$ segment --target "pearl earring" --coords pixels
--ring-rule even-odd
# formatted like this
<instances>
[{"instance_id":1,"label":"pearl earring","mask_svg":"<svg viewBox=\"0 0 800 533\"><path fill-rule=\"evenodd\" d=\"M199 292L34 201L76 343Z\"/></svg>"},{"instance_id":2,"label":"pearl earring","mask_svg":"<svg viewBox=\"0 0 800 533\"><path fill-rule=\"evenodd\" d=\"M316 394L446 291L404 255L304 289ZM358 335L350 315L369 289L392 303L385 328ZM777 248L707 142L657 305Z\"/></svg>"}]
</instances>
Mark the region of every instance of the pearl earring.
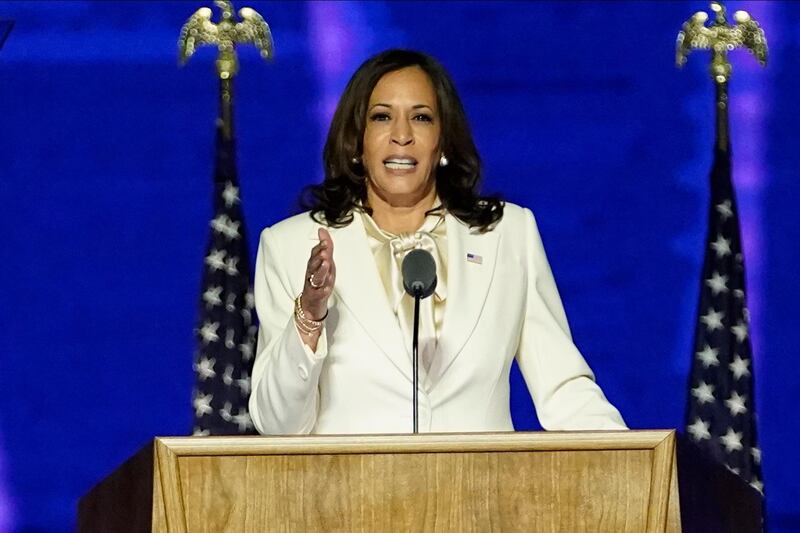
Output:
<instances>
[{"instance_id":1,"label":"pearl earring","mask_svg":"<svg viewBox=\"0 0 800 533\"><path fill-rule=\"evenodd\" d=\"M441 155L439 162L440 166L443 167L447 166L449 163L449 161L445 155L443 155L445 154Z\"/></svg>"},{"instance_id":2,"label":"pearl earring","mask_svg":"<svg viewBox=\"0 0 800 533\"><path fill-rule=\"evenodd\" d=\"M360 163L360 159L357 157L355 156L351 158L351 161L353 165L356 165Z\"/></svg>"}]
</instances>

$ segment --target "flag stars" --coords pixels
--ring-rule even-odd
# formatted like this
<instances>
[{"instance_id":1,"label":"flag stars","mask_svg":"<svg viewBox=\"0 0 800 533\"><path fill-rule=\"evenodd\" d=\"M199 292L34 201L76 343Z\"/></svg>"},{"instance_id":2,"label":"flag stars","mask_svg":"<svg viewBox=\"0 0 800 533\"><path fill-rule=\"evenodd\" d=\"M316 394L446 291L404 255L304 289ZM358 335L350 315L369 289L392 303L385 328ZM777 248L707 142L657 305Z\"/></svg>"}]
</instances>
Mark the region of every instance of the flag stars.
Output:
<instances>
[{"instance_id":1,"label":"flag stars","mask_svg":"<svg viewBox=\"0 0 800 533\"><path fill-rule=\"evenodd\" d=\"M197 373L200 379L204 381L209 378L212 378L216 376L216 371L215 373L214 366L217 360L214 358L209 358L204 356L194 365L194 369Z\"/></svg>"},{"instance_id":2,"label":"flag stars","mask_svg":"<svg viewBox=\"0 0 800 533\"><path fill-rule=\"evenodd\" d=\"M236 221L237 222L232 221L227 215L221 214L214 218L210 223L210 225L214 231L223 235L229 240L240 238L239 230L240 222Z\"/></svg>"},{"instance_id":3,"label":"flag stars","mask_svg":"<svg viewBox=\"0 0 800 533\"><path fill-rule=\"evenodd\" d=\"M232 421L238 425L240 432L243 432L253 427L253 423L249 414L245 409L240 408L237 415L232 416Z\"/></svg>"},{"instance_id":4,"label":"flag stars","mask_svg":"<svg viewBox=\"0 0 800 533\"><path fill-rule=\"evenodd\" d=\"M710 424L704 421L699 418L696 418L693 424L689 425L687 428L688 431L692 436L695 441L700 442L701 440L710 439Z\"/></svg>"},{"instance_id":5,"label":"flag stars","mask_svg":"<svg viewBox=\"0 0 800 533\"><path fill-rule=\"evenodd\" d=\"M204 394L196 394L196 395L193 401L193 406L195 410L195 416L200 417L206 414L209 414L213 412L211 405L211 401L213 400L213 394L202 395Z\"/></svg>"},{"instance_id":6,"label":"flag stars","mask_svg":"<svg viewBox=\"0 0 800 533\"><path fill-rule=\"evenodd\" d=\"M232 206L240 201L238 193L239 189L230 182L226 182L224 191L222 192L222 196L224 200L226 207L230 208Z\"/></svg>"},{"instance_id":7,"label":"flag stars","mask_svg":"<svg viewBox=\"0 0 800 533\"><path fill-rule=\"evenodd\" d=\"M761 482L758 478L754 478L752 482L751 481L750 486L757 490L757 491L763 495L763 482Z\"/></svg>"},{"instance_id":8,"label":"flag stars","mask_svg":"<svg viewBox=\"0 0 800 533\"><path fill-rule=\"evenodd\" d=\"M728 408L732 416L736 416L747 412L747 408L745 406L746 396L740 396L737 391L732 391L731 395L729 399L725 400L725 404Z\"/></svg>"},{"instance_id":9,"label":"flag stars","mask_svg":"<svg viewBox=\"0 0 800 533\"><path fill-rule=\"evenodd\" d=\"M742 436L742 432L736 432L731 428L729 427L725 435L718 437L726 449L728 453L735 451L741 450L743 447L741 442Z\"/></svg>"},{"instance_id":10,"label":"flag stars","mask_svg":"<svg viewBox=\"0 0 800 533\"><path fill-rule=\"evenodd\" d=\"M239 345L238 348L242 356L243 361L248 362L252 359L253 354L253 350L252 343L245 342Z\"/></svg>"},{"instance_id":11,"label":"flag stars","mask_svg":"<svg viewBox=\"0 0 800 533\"><path fill-rule=\"evenodd\" d=\"M210 267L212 271L220 270L225 268L225 260L226 250L219 250L213 249L208 255L205 259L205 263Z\"/></svg>"},{"instance_id":12,"label":"flag stars","mask_svg":"<svg viewBox=\"0 0 800 533\"><path fill-rule=\"evenodd\" d=\"M230 386L233 382L233 373L234 369L233 365L230 364L226 366L226 367L222 378L225 385Z\"/></svg>"},{"instance_id":13,"label":"flag stars","mask_svg":"<svg viewBox=\"0 0 800 533\"><path fill-rule=\"evenodd\" d=\"M192 396L192 404L195 415L193 434L198 435L246 433L252 432L253 424L247 409L247 400L251 392L250 370L255 356L255 337L257 330L251 281L249 277L247 243L244 238L245 226L241 209L241 191L236 179L235 152L231 143L218 143L214 195L215 212L205 226L212 239L204 255L204 284L200 292L200 316L195 325L194 334L199 349L193 362L195 389Z\"/></svg>"},{"instance_id":14,"label":"flag stars","mask_svg":"<svg viewBox=\"0 0 800 533\"><path fill-rule=\"evenodd\" d=\"M719 350L710 347L707 343L702 351L695 353L706 369L712 366L718 366L719 364L718 356Z\"/></svg>"},{"instance_id":15,"label":"flag stars","mask_svg":"<svg viewBox=\"0 0 800 533\"><path fill-rule=\"evenodd\" d=\"M226 309L227 311L233 313L236 309L235 304L237 295L232 292L227 295L226 302L225 301Z\"/></svg>"},{"instance_id":16,"label":"flag stars","mask_svg":"<svg viewBox=\"0 0 800 533\"><path fill-rule=\"evenodd\" d=\"M715 208L717 212L720 216L723 222L725 221L733 215L732 202L728 199L719 204L716 205Z\"/></svg>"},{"instance_id":17,"label":"flag stars","mask_svg":"<svg viewBox=\"0 0 800 533\"><path fill-rule=\"evenodd\" d=\"M725 317L724 312L719 312L712 308L709 308L707 314L700 317L700 321L704 323L709 332L712 332L718 329L723 329L723 325L722 320Z\"/></svg>"},{"instance_id":18,"label":"flag stars","mask_svg":"<svg viewBox=\"0 0 800 533\"><path fill-rule=\"evenodd\" d=\"M251 381L249 376L247 372L243 371L240 379L236 380L236 384L240 388L242 396L249 396L251 388Z\"/></svg>"},{"instance_id":19,"label":"flag stars","mask_svg":"<svg viewBox=\"0 0 800 533\"><path fill-rule=\"evenodd\" d=\"M203 293L202 298L205 303L207 308L210 309L218 305L222 305L221 294L224 288L220 286L211 286Z\"/></svg>"},{"instance_id":20,"label":"flag stars","mask_svg":"<svg viewBox=\"0 0 800 533\"><path fill-rule=\"evenodd\" d=\"M219 336L217 332L220 325L219 322L205 322L199 331L199 334L204 345L208 345L209 343L219 341Z\"/></svg>"},{"instance_id":21,"label":"flag stars","mask_svg":"<svg viewBox=\"0 0 800 533\"><path fill-rule=\"evenodd\" d=\"M741 319L736 325L731 327L731 331L735 336L738 342L741 343L747 338L748 334L748 327L746 323Z\"/></svg>"},{"instance_id":22,"label":"flag stars","mask_svg":"<svg viewBox=\"0 0 800 533\"><path fill-rule=\"evenodd\" d=\"M224 268L227 274L231 276L239 275L239 271L237 265L240 257L230 257L225 260L224 264Z\"/></svg>"},{"instance_id":23,"label":"flag stars","mask_svg":"<svg viewBox=\"0 0 800 533\"><path fill-rule=\"evenodd\" d=\"M731 240L725 239L722 235L718 235L716 240L710 244L711 248L715 251L717 258L720 259L725 257L731 254Z\"/></svg>"},{"instance_id":24,"label":"flag stars","mask_svg":"<svg viewBox=\"0 0 800 533\"><path fill-rule=\"evenodd\" d=\"M715 271L710 279L705 280L706 285L711 289L712 293L716 296L722 293L728 293L727 281L728 283L728 276L722 275Z\"/></svg>"},{"instance_id":25,"label":"flag stars","mask_svg":"<svg viewBox=\"0 0 800 533\"><path fill-rule=\"evenodd\" d=\"M691 390L692 395L696 398L701 405L707 403L712 403L715 398L713 393L715 387L711 385L704 382L700 382L700 384L695 388Z\"/></svg>"},{"instance_id":26,"label":"flag stars","mask_svg":"<svg viewBox=\"0 0 800 533\"><path fill-rule=\"evenodd\" d=\"M242 309L240 312L241 315L245 326L249 326L252 322L252 315L250 310L246 309Z\"/></svg>"},{"instance_id":27,"label":"flag stars","mask_svg":"<svg viewBox=\"0 0 800 533\"><path fill-rule=\"evenodd\" d=\"M760 464L761 462L761 450L757 447L752 447L750 450L751 456L752 454L753 459L756 464Z\"/></svg>"},{"instance_id":28,"label":"flag stars","mask_svg":"<svg viewBox=\"0 0 800 533\"><path fill-rule=\"evenodd\" d=\"M751 388L754 371L750 344L749 319L744 288L744 259L734 197L723 190L730 185L715 182L712 186L712 201L709 207L710 225L705 247L705 258L700 286L702 303L697 310L697 325L689 389L689 406L685 426L686 436L715 455L728 470L750 484L757 490L762 491L760 457L756 442L754 398ZM723 182L730 179L728 170L715 165L713 172L722 173Z\"/></svg>"},{"instance_id":29,"label":"flag stars","mask_svg":"<svg viewBox=\"0 0 800 533\"><path fill-rule=\"evenodd\" d=\"M235 348L235 330L232 328L227 328L225 335L225 344L226 348L231 349Z\"/></svg>"},{"instance_id":30,"label":"flag stars","mask_svg":"<svg viewBox=\"0 0 800 533\"><path fill-rule=\"evenodd\" d=\"M742 359L737 353L734 356L733 362L729 364L729 368L737 380L750 375L749 367L749 359Z\"/></svg>"}]
</instances>

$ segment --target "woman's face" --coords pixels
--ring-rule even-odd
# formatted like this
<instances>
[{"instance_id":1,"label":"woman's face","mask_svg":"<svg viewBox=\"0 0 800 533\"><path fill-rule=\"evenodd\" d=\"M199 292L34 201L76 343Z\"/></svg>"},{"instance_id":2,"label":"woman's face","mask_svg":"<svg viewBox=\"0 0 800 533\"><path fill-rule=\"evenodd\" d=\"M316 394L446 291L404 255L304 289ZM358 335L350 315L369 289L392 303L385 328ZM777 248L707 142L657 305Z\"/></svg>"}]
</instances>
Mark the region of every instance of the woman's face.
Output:
<instances>
[{"instance_id":1,"label":"woman's face","mask_svg":"<svg viewBox=\"0 0 800 533\"><path fill-rule=\"evenodd\" d=\"M363 143L362 163L366 171L368 194L376 195L392 206L414 206L429 195L435 183L435 168L440 156L439 147L441 128L435 90L426 73L420 67L407 67L384 75L377 83L369 99Z\"/></svg>"}]
</instances>

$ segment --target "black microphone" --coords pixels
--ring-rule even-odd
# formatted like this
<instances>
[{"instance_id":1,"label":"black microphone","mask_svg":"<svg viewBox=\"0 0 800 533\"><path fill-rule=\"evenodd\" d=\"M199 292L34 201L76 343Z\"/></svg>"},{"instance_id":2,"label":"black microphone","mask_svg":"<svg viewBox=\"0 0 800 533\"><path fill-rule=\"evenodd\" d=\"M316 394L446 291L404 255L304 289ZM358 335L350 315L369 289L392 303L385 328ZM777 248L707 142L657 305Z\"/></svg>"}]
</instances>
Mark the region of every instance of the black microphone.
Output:
<instances>
[{"instance_id":1,"label":"black microphone","mask_svg":"<svg viewBox=\"0 0 800 533\"><path fill-rule=\"evenodd\" d=\"M404 287L407 293L414 297L418 297L423 299L433 294L437 284L436 269L436 265L432 255L424 249L414 249L405 256L402 263L402 271Z\"/></svg>"},{"instance_id":2,"label":"black microphone","mask_svg":"<svg viewBox=\"0 0 800 533\"><path fill-rule=\"evenodd\" d=\"M413 433L418 434L418 392L419 370L418 340L419 324L419 312L420 300L433 294L437 283L436 266L433 256L424 249L415 249L408 253L403 260L402 265L403 283L405 291L415 299L412 346L412 369L413 375L412 384L413 388L412 403Z\"/></svg>"}]
</instances>

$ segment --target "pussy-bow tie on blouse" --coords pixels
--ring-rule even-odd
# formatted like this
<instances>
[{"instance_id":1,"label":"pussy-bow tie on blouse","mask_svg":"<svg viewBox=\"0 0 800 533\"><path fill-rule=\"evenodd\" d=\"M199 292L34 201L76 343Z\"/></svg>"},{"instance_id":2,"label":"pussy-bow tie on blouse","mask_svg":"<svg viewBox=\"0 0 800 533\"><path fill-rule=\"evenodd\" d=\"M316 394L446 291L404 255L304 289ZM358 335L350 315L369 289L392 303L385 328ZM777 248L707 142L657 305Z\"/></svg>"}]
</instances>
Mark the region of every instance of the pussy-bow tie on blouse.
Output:
<instances>
[{"instance_id":1,"label":"pussy-bow tie on blouse","mask_svg":"<svg viewBox=\"0 0 800 533\"><path fill-rule=\"evenodd\" d=\"M436 265L437 285L433 297L441 301L446 300L447 285L445 264L439 247L446 247L446 234L444 217L439 215L429 215L425 220L421 228L417 232L395 235L379 228L371 217L367 217L366 229L369 236L381 243L375 254L382 280L386 286L387 292L392 310L397 314L402 298L405 293L402 275L402 262L409 251L416 249L423 249L432 254ZM388 269L380 268L388 265Z\"/></svg>"},{"instance_id":2,"label":"pussy-bow tie on blouse","mask_svg":"<svg viewBox=\"0 0 800 533\"><path fill-rule=\"evenodd\" d=\"M447 292L446 261L440 249L446 250L446 226L443 215L428 215L421 228L413 233L395 235L380 229L371 217L364 215L367 234L378 246L373 250L377 266L392 310L396 315L410 349L413 326L413 298L404 291L402 275L402 262L409 251L416 249L423 249L431 253L436 264L437 284L434 295L421 301L420 314L419 349L423 368L427 371L430 367L436 346L444 302Z\"/></svg>"}]
</instances>

